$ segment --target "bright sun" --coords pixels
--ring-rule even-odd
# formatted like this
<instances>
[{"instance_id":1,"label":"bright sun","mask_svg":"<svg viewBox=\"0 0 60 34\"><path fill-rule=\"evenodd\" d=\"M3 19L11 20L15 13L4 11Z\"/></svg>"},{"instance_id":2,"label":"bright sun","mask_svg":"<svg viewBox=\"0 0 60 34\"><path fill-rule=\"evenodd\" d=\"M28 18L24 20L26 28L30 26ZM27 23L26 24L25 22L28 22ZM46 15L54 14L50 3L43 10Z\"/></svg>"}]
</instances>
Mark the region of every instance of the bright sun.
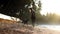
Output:
<instances>
[{"instance_id":1,"label":"bright sun","mask_svg":"<svg viewBox=\"0 0 60 34\"><path fill-rule=\"evenodd\" d=\"M60 15L60 0L41 0L42 6L41 14L44 15L42 14L46 15L48 13L57 13L55 14Z\"/></svg>"}]
</instances>

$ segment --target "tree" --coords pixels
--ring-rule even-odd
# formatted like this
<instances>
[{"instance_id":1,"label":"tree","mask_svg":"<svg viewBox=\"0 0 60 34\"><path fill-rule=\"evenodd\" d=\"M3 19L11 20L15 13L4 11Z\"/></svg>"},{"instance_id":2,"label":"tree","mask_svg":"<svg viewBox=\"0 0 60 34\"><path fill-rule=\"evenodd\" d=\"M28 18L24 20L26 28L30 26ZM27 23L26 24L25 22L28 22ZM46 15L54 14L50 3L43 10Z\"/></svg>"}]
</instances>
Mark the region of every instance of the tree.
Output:
<instances>
[{"instance_id":1,"label":"tree","mask_svg":"<svg viewBox=\"0 0 60 34\"><path fill-rule=\"evenodd\" d=\"M24 22L22 23L27 23L31 18L31 14L34 14L29 11L30 10L29 7L32 8L33 9L32 12L34 10L36 13L37 6L36 8L35 1L33 0L0 0L0 13L14 17L16 17L22 20ZM31 6L32 6L33 7L31 7ZM40 6L39 5L39 7L40 7Z\"/></svg>"},{"instance_id":2,"label":"tree","mask_svg":"<svg viewBox=\"0 0 60 34\"><path fill-rule=\"evenodd\" d=\"M27 7L30 6L31 3L32 2L32 0L0 0L0 2L1 4L0 5L3 5L3 7L0 6L1 8L0 8L0 13L14 17L20 18L22 20L26 18L28 14L28 8ZM27 6L26 5L27 5ZM26 6L26 7L25 7Z\"/></svg>"},{"instance_id":3,"label":"tree","mask_svg":"<svg viewBox=\"0 0 60 34\"><path fill-rule=\"evenodd\" d=\"M35 11L36 17L36 21L41 21L43 18L41 14L40 15L41 5L41 1L37 1L39 2L35 4L39 5L34 8L36 8Z\"/></svg>"}]
</instances>

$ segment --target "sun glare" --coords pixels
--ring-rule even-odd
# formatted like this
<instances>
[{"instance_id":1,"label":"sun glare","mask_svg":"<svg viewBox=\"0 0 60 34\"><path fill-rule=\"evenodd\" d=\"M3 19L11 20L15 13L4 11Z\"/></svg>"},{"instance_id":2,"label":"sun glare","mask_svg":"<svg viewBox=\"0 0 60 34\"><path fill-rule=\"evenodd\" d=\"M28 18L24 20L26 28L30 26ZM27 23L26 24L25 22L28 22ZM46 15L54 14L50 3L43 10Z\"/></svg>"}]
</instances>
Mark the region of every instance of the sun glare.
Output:
<instances>
[{"instance_id":1,"label":"sun glare","mask_svg":"<svg viewBox=\"0 0 60 34\"><path fill-rule=\"evenodd\" d=\"M41 0L42 6L41 10L42 8L41 13L42 15L46 15L48 13L57 13L55 14L60 15L60 0Z\"/></svg>"}]
</instances>

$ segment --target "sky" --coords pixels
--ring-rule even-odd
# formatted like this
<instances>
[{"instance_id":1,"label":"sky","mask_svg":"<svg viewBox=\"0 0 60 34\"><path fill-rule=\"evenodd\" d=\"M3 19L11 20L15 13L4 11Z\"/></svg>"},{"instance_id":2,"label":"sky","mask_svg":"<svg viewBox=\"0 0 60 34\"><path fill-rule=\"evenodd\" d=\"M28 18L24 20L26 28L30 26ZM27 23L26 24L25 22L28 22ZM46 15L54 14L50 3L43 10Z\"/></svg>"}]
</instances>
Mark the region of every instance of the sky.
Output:
<instances>
[{"instance_id":1,"label":"sky","mask_svg":"<svg viewBox=\"0 0 60 34\"><path fill-rule=\"evenodd\" d=\"M48 13L57 13L55 14L60 15L60 0L41 0L42 6L41 10L42 8L41 12L42 16L43 14L46 15Z\"/></svg>"},{"instance_id":2,"label":"sky","mask_svg":"<svg viewBox=\"0 0 60 34\"><path fill-rule=\"evenodd\" d=\"M42 8L41 13L42 15L46 15L48 13L55 13L59 15L60 15L60 0L41 0L42 5L41 10ZM5 18L9 19L11 17L7 17L6 15L6 17L2 16L2 14L0 14L0 16Z\"/></svg>"},{"instance_id":3,"label":"sky","mask_svg":"<svg viewBox=\"0 0 60 34\"><path fill-rule=\"evenodd\" d=\"M42 15L46 15L48 13L54 13L58 15L60 15L60 0L41 0L42 5L41 9L41 13ZM40 25L41 27L45 27L49 29L56 30L60 31L60 25Z\"/></svg>"},{"instance_id":4,"label":"sky","mask_svg":"<svg viewBox=\"0 0 60 34\"><path fill-rule=\"evenodd\" d=\"M41 0L42 5L41 10L42 8L41 13L42 15L46 15L48 13L55 13L59 15L60 15L60 0ZM7 20L8 19L11 17L7 17ZM6 17L2 16L1 16L2 14L0 16L6 18ZM36 2L37 2L37 1L36 0Z\"/></svg>"},{"instance_id":5,"label":"sky","mask_svg":"<svg viewBox=\"0 0 60 34\"><path fill-rule=\"evenodd\" d=\"M60 0L41 0L42 5L41 10L42 8L41 13L42 15L46 15L48 13L55 13L59 15L60 15ZM2 19L3 17L8 19L11 17L7 17L6 15L6 18L5 16L1 16L3 15L1 13L0 15ZM38 0L36 0L36 1L37 1Z\"/></svg>"}]
</instances>

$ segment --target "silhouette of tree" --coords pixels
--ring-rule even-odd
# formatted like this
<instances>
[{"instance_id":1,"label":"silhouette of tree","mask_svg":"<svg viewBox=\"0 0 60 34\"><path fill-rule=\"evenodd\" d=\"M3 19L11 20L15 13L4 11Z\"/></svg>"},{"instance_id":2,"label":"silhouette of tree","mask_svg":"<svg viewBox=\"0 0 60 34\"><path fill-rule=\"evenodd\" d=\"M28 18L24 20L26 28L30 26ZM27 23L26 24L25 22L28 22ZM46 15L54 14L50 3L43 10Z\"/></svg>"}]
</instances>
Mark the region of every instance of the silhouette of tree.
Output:
<instances>
[{"instance_id":1,"label":"silhouette of tree","mask_svg":"<svg viewBox=\"0 0 60 34\"><path fill-rule=\"evenodd\" d=\"M5 14L5 15L8 15L12 17L15 17L18 18L22 20L24 24L27 23L31 19L33 23L35 21L35 18L36 17L35 14L37 14L35 13L36 12L37 7L36 8L35 1L34 0L0 0L0 13ZM32 8L33 10L31 10L31 12L29 10L30 10L29 8ZM41 6L39 5L40 8ZM32 6L32 7L31 7ZM34 13L33 12L34 12ZM33 15L34 14L34 15Z\"/></svg>"}]
</instances>

